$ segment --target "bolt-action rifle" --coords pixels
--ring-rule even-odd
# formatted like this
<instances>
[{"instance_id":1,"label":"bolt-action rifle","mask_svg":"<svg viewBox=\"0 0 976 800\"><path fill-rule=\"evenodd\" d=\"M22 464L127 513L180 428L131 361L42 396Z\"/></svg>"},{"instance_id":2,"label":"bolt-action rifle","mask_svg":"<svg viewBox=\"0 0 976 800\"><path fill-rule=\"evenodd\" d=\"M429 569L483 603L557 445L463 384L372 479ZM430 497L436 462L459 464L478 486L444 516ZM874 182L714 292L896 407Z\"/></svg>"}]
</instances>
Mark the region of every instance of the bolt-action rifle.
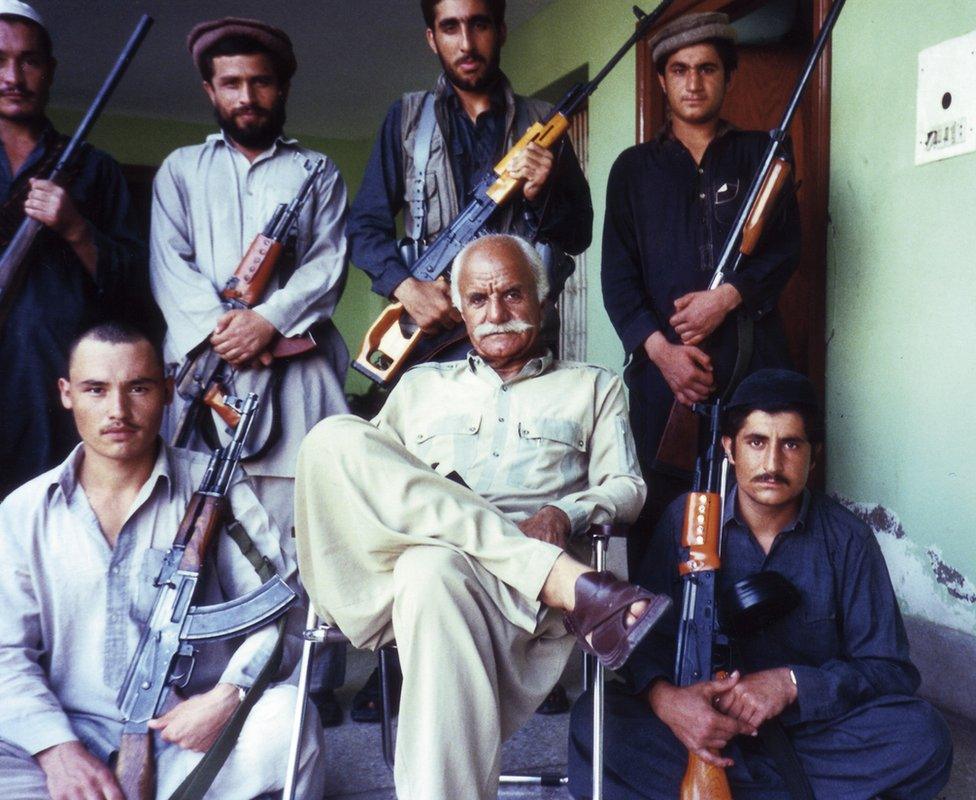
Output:
<instances>
[{"instance_id":1,"label":"bolt-action rifle","mask_svg":"<svg viewBox=\"0 0 976 800\"><path fill-rule=\"evenodd\" d=\"M289 204L279 204L263 231L255 237L232 276L227 281L220 293L225 309L250 309L259 303L276 268L287 238L297 220L315 182L325 167L324 159L319 159L313 167L309 160L304 164L308 173L297 194ZM228 395L225 385L233 375L233 368L215 353L208 339L186 357L176 376L176 392L187 402L172 438L172 445L179 447L187 446L205 406L214 410L229 427L237 426L236 412L225 402ZM277 337L271 349L271 354L275 359L295 357L313 349L317 345L310 331L293 337Z\"/></svg>"},{"instance_id":2,"label":"bolt-action rifle","mask_svg":"<svg viewBox=\"0 0 976 800\"><path fill-rule=\"evenodd\" d=\"M212 540L229 518L227 495L258 406L257 395L251 393L244 401L233 397L226 399L240 417L230 443L214 451L198 490L193 494L173 543L153 584L158 588L152 610L116 701L125 725L114 772L127 800L152 800L155 796L155 765L149 721L174 706L178 699L171 689L185 687L193 671L197 643L246 635L282 615L297 597L294 591L277 575L252 592L222 604L199 607L193 605L201 569Z\"/></svg>"},{"instance_id":3,"label":"bolt-action rifle","mask_svg":"<svg viewBox=\"0 0 976 800\"><path fill-rule=\"evenodd\" d=\"M726 464L720 441L721 400L704 406L696 405L694 412L707 415L709 428L707 447L697 460L693 488L686 501L682 532L681 547L686 550L686 558L678 567L683 583L683 602L678 632L675 671L676 685L682 687L712 679L714 668L714 646L724 642L717 628L716 597L716 577L720 566L723 511L725 490ZM689 753L688 766L681 785L680 800L731 800L731 793L724 769L709 764L693 753Z\"/></svg>"},{"instance_id":4,"label":"bolt-action rifle","mask_svg":"<svg viewBox=\"0 0 976 800\"><path fill-rule=\"evenodd\" d=\"M81 122L62 152L47 180L63 185L70 177L81 147L121 79L153 23L153 19L144 13L137 24ZM20 284L26 259L36 237L44 224L26 215L0 258L0 323L5 317L12 294Z\"/></svg>"},{"instance_id":5,"label":"bolt-action rifle","mask_svg":"<svg viewBox=\"0 0 976 800\"><path fill-rule=\"evenodd\" d=\"M547 149L554 148L569 128L569 119L581 108L607 75L671 4L674 0L663 0L650 15L633 6L639 22L635 32L594 78L571 89L545 120L533 124L474 190L472 200L409 267L413 278L430 282L446 275L458 253L481 233L496 210L514 200L521 192L524 180L512 177L508 170L514 160L533 142ZM399 303L393 303L385 309L368 330L359 353L351 366L379 385L391 385L408 364L419 363L429 360L446 347L463 340L466 335L463 325L456 325L450 330L434 335L424 335Z\"/></svg>"},{"instance_id":6,"label":"bolt-action rifle","mask_svg":"<svg viewBox=\"0 0 976 800\"><path fill-rule=\"evenodd\" d=\"M708 286L709 290L716 289L731 275L738 271L747 257L753 254L785 188L790 184L791 165L782 156L789 128L803 94L846 0L835 0L820 30L779 126L769 132L770 138L759 169L755 175L727 239L715 270ZM691 472L697 448L698 421L696 415L686 406L675 400L656 454L655 465L669 471L676 470L686 474Z\"/></svg>"}]
</instances>

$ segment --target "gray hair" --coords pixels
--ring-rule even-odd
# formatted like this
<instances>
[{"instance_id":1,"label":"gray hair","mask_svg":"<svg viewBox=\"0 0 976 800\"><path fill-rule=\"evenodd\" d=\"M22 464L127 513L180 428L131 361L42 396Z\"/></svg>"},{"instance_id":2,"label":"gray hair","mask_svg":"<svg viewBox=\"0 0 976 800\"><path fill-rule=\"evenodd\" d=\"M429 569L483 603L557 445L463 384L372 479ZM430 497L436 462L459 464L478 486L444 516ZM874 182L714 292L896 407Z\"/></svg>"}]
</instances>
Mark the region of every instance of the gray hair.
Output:
<instances>
[{"instance_id":1,"label":"gray hair","mask_svg":"<svg viewBox=\"0 0 976 800\"><path fill-rule=\"evenodd\" d=\"M468 243L455 258L451 276L451 296L454 307L461 309L460 278L470 253L481 246L502 245L508 244L513 245L520 251L533 276L540 304L545 301L549 294L549 283L546 268L541 255L526 239L516 235L495 233L483 235Z\"/></svg>"}]
</instances>

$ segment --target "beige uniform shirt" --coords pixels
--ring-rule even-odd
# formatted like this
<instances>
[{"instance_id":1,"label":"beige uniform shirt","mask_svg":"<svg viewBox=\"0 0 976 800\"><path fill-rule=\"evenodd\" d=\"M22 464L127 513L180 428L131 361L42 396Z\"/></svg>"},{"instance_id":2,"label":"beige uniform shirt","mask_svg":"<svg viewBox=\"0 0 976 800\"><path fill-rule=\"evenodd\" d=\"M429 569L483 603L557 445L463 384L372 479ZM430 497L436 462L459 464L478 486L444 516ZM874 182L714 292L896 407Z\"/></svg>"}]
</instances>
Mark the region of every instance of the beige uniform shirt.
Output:
<instances>
[{"instance_id":1,"label":"beige uniform shirt","mask_svg":"<svg viewBox=\"0 0 976 800\"><path fill-rule=\"evenodd\" d=\"M421 365L406 373L373 423L443 475L455 471L471 489L517 521L529 517L545 505L555 506L568 514L574 533L584 532L591 523L633 522L640 512L647 491L637 463L635 445L629 425L623 383L613 372L593 365L555 360L549 355L531 360L515 378L505 382L477 355L471 354L466 361Z\"/></svg>"}]
</instances>

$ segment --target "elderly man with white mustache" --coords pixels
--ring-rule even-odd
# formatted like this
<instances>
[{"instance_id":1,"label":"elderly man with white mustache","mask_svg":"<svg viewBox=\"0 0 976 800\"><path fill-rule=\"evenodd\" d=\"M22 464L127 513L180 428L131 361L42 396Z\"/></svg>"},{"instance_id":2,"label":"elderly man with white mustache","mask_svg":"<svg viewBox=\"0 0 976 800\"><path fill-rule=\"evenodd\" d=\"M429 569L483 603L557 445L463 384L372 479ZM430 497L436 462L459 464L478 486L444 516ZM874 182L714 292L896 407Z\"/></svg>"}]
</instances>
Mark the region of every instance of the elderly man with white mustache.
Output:
<instances>
[{"instance_id":1,"label":"elderly man with white mustache","mask_svg":"<svg viewBox=\"0 0 976 800\"><path fill-rule=\"evenodd\" d=\"M338 625L356 646L378 648L396 639L404 674L395 774L398 796L412 798L496 798L502 741L527 720L555 683L576 640L611 667L619 667L668 606L668 600L589 569L565 550L592 523L635 520L645 495L630 431L622 382L605 368L555 360L539 341L546 273L533 247L515 236L492 234L470 244L455 260L452 293L474 346L466 361L418 366L406 374L372 423L342 415L318 424L302 444L297 473L296 524L300 572L318 614L329 623Z\"/></svg>"}]
</instances>

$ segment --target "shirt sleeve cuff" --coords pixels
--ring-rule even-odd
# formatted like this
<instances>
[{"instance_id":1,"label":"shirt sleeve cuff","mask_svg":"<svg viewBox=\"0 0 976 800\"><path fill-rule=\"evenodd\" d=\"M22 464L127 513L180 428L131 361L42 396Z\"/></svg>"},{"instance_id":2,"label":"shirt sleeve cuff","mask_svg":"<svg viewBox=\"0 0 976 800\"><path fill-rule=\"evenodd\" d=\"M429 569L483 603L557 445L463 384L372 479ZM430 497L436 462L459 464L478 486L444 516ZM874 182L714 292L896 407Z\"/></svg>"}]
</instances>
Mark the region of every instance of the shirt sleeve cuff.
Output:
<instances>
[{"instance_id":1,"label":"shirt sleeve cuff","mask_svg":"<svg viewBox=\"0 0 976 800\"><path fill-rule=\"evenodd\" d=\"M33 756L53 746L78 739L66 715L62 711L51 710L40 712L34 712L19 725L5 725L2 734L2 738L24 749Z\"/></svg>"},{"instance_id":2,"label":"shirt sleeve cuff","mask_svg":"<svg viewBox=\"0 0 976 800\"><path fill-rule=\"evenodd\" d=\"M577 536L586 532L589 525L589 513L587 509L584 505L570 501L555 501L544 504L558 509L564 512L570 520L571 528L571 536Z\"/></svg>"},{"instance_id":3,"label":"shirt sleeve cuff","mask_svg":"<svg viewBox=\"0 0 976 800\"><path fill-rule=\"evenodd\" d=\"M660 329L650 312L644 310L621 331L620 337L626 353L630 355L640 349L649 336Z\"/></svg>"},{"instance_id":4,"label":"shirt sleeve cuff","mask_svg":"<svg viewBox=\"0 0 976 800\"><path fill-rule=\"evenodd\" d=\"M397 268L390 265L379 275L373 279L372 285L374 292L384 297L392 299L394 290L405 280L411 276L410 272L401 266Z\"/></svg>"},{"instance_id":5,"label":"shirt sleeve cuff","mask_svg":"<svg viewBox=\"0 0 976 800\"><path fill-rule=\"evenodd\" d=\"M742 299L742 307L749 316L758 320L767 314L771 308L770 303L761 303L761 294L757 285L745 272L739 272L728 277L727 282L738 291Z\"/></svg>"},{"instance_id":6,"label":"shirt sleeve cuff","mask_svg":"<svg viewBox=\"0 0 976 800\"><path fill-rule=\"evenodd\" d=\"M251 310L258 314L271 324L272 324L279 334L288 335L286 332L289 325L289 322L285 314L284 314L270 302L265 302L253 307Z\"/></svg>"},{"instance_id":7,"label":"shirt sleeve cuff","mask_svg":"<svg viewBox=\"0 0 976 800\"><path fill-rule=\"evenodd\" d=\"M836 708L832 699L828 679L818 668L807 665L787 665L793 672L796 678L797 694L795 717L800 722L805 722L827 718L834 715Z\"/></svg>"}]
</instances>

